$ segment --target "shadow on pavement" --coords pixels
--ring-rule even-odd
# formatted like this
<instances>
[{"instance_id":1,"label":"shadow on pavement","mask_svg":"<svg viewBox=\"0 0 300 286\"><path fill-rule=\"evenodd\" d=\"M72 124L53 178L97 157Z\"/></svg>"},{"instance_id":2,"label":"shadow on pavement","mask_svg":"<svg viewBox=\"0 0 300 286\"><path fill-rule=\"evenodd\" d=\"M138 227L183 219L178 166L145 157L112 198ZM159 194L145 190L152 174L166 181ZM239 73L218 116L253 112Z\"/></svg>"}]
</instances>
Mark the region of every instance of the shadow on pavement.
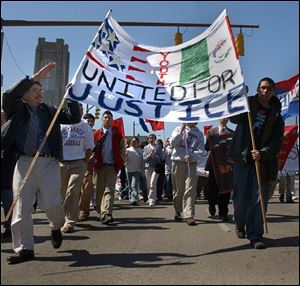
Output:
<instances>
[{"instance_id":1,"label":"shadow on pavement","mask_svg":"<svg viewBox=\"0 0 300 286\"><path fill-rule=\"evenodd\" d=\"M293 236L291 237L286 237L277 239L265 238L264 239L265 244L267 245L267 250L268 248L277 247L299 247L299 237L297 236ZM227 248L221 249L216 250L198 255L199 257L209 255L216 254L239 251L243 250L252 249L250 245L249 239L245 239L243 240L247 243L246 244L234 247Z\"/></svg>"},{"instance_id":2,"label":"shadow on pavement","mask_svg":"<svg viewBox=\"0 0 300 286\"><path fill-rule=\"evenodd\" d=\"M299 216L288 215L278 214L267 214L267 223L272 223L289 222L298 222L299 220Z\"/></svg>"},{"instance_id":3,"label":"shadow on pavement","mask_svg":"<svg viewBox=\"0 0 300 286\"><path fill-rule=\"evenodd\" d=\"M70 235L63 234L63 245L65 242L66 244L69 239L69 241L86 240L91 238L88 236L82 236L70 234ZM34 236L34 243L36 244L43 243L49 241L50 244L51 242L51 237L49 233L49 236Z\"/></svg>"},{"instance_id":4,"label":"shadow on pavement","mask_svg":"<svg viewBox=\"0 0 300 286\"><path fill-rule=\"evenodd\" d=\"M113 266L129 268L154 268L164 266L177 265L175 266L194 264L193 262L181 262L180 259L190 258L195 256L186 255L175 253L135 253L127 254L129 253L97 254L91 254L86 250L70 250L66 251L60 251L57 253L70 253L70 255L63 256L57 257L36 257L35 261L49 261L72 262L71 267L80 267L103 266Z\"/></svg>"}]
</instances>

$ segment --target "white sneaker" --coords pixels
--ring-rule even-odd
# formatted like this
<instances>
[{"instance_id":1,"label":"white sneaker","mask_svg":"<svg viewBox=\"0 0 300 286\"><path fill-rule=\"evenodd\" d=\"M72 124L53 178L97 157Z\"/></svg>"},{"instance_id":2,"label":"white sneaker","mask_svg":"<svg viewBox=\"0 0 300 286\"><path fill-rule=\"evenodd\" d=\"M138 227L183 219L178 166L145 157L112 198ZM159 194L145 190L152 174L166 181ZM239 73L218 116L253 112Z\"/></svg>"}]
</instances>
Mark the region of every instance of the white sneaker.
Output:
<instances>
[{"instance_id":1,"label":"white sneaker","mask_svg":"<svg viewBox=\"0 0 300 286\"><path fill-rule=\"evenodd\" d=\"M68 224L65 224L61 229L62 232L65 233L73 233L74 231L74 227Z\"/></svg>"},{"instance_id":2,"label":"white sneaker","mask_svg":"<svg viewBox=\"0 0 300 286\"><path fill-rule=\"evenodd\" d=\"M155 200L150 199L149 202L149 207L156 205L155 204Z\"/></svg>"}]
</instances>

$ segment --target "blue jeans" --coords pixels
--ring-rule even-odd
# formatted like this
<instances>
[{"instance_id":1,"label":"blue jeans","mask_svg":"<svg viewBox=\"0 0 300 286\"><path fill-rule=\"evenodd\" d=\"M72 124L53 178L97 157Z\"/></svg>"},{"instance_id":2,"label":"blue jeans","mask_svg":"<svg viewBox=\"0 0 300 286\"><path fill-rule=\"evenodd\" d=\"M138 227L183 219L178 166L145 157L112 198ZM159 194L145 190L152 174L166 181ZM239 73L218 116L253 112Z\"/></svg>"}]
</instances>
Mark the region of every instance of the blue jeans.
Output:
<instances>
[{"instance_id":1,"label":"blue jeans","mask_svg":"<svg viewBox=\"0 0 300 286\"><path fill-rule=\"evenodd\" d=\"M255 166L247 164L234 163L233 170L234 189L233 196L234 218L237 225L242 226L246 226L246 230L247 238L250 240L258 239L261 240L263 236L264 232L263 221L261 209L260 205L259 192L256 176ZM262 192L264 202L265 212L267 211L267 204L269 192L268 184L265 182L262 184L263 188Z\"/></svg>"},{"instance_id":2,"label":"blue jeans","mask_svg":"<svg viewBox=\"0 0 300 286\"><path fill-rule=\"evenodd\" d=\"M164 182L165 196L166 196L168 200L173 200L173 196L172 183L172 174L166 174L166 178Z\"/></svg>"},{"instance_id":3,"label":"blue jeans","mask_svg":"<svg viewBox=\"0 0 300 286\"><path fill-rule=\"evenodd\" d=\"M129 185L129 199L130 203L137 202L138 202L139 196L139 191L140 179L141 173L139 172L129 172L127 173Z\"/></svg>"}]
</instances>

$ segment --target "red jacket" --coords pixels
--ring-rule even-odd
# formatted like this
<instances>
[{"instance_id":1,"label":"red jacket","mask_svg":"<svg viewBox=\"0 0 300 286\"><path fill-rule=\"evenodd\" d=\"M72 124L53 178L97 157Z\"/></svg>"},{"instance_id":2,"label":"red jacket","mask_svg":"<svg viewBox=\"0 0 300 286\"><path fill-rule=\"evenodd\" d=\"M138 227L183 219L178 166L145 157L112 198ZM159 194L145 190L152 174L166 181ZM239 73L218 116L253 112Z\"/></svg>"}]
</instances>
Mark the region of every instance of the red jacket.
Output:
<instances>
[{"instance_id":1,"label":"red jacket","mask_svg":"<svg viewBox=\"0 0 300 286\"><path fill-rule=\"evenodd\" d=\"M124 144L123 138L121 134L119 132L117 128L113 127L112 128L112 145L114 161L114 165L116 172L120 172L119 171L124 164L124 162L123 158L125 158L125 147L121 145ZM94 167L94 171L99 171L102 167L103 163L102 152L104 137L103 129L101 128L94 132L94 141L96 145L96 146L93 151L95 155L96 161Z\"/></svg>"}]
</instances>

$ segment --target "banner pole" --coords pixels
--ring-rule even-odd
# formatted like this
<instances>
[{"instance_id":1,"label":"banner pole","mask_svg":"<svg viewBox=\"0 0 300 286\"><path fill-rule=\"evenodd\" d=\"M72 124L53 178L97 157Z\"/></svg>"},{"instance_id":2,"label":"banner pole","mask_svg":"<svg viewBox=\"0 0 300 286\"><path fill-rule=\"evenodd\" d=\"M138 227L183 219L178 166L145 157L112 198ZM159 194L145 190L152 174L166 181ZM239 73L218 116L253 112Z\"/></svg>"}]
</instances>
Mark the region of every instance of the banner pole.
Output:
<instances>
[{"instance_id":1,"label":"banner pole","mask_svg":"<svg viewBox=\"0 0 300 286\"><path fill-rule=\"evenodd\" d=\"M262 191L262 185L260 173L260 162L257 160L255 160L255 164L257 179L259 190L260 203L263 221L265 228L266 233L268 233L268 229L267 224L265 213L264 201ZM248 112L248 119L250 132L253 149L256 150L256 146L253 132L252 125L252 121L250 112Z\"/></svg>"},{"instance_id":2,"label":"banner pole","mask_svg":"<svg viewBox=\"0 0 300 286\"><path fill-rule=\"evenodd\" d=\"M50 124L42 141L26 173L20 188L19 189L17 194L5 218L5 221L8 221L18 200L19 199L21 194L24 189L24 187L38 158L41 151L44 146L49 135L52 129L60 111L62 108L65 102L66 98L63 98Z\"/></svg>"},{"instance_id":3,"label":"banner pole","mask_svg":"<svg viewBox=\"0 0 300 286\"><path fill-rule=\"evenodd\" d=\"M188 157L188 153L187 138L187 134L186 130L184 130L185 132L184 136L185 138L185 148L186 154ZM190 167L190 163L188 160L187 164L188 168L188 175L190 178L191 174Z\"/></svg>"}]
</instances>

